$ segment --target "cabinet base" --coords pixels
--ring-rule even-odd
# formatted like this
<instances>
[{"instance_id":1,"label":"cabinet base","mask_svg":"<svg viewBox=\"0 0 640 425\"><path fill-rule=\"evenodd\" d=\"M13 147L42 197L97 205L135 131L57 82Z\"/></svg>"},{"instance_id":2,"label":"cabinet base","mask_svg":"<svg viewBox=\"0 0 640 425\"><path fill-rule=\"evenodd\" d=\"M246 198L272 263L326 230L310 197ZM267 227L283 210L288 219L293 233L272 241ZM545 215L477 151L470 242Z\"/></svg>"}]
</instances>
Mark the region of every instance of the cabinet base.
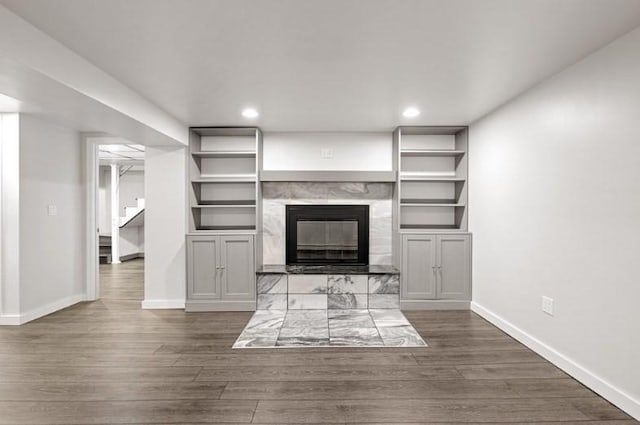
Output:
<instances>
[{"instance_id":1,"label":"cabinet base","mask_svg":"<svg viewBox=\"0 0 640 425\"><path fill-rule=\"evenodd\" d=\"M256 301L252 300L251 301L207 300L187 300L185 304L185 312L203 312L226 311L256 311Z\"/></svg>"},{"instance_id":2,"label":"cabinet base","mask_svg":"<svg viewBox=\"0 0 640 425\"><path fill-rule=\"evenodd\" d=\"M400 306L401 310L470 310L470 301L462 300L400 300Z\"/></svg>"}]
</instances>

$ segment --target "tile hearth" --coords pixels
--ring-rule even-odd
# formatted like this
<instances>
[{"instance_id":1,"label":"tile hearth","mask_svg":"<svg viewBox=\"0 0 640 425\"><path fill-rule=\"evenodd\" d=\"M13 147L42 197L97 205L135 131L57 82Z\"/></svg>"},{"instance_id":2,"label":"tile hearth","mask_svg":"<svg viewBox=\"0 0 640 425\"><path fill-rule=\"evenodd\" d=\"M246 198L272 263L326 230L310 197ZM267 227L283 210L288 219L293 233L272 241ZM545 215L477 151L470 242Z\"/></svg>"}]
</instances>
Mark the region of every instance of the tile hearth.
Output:
<instances>
[{"instance_id":1,"label":"tile hearth","mask_svg":"<svg viewBox=\"0 0 640 425\"><path fill-rule=\"evenodd\" d=\"M392 309L355 309L335 310L319 309L317 310L260 310L256 311L235 343L232 348L275 348L298 347L426 347L427 345L400 310Z\"/></svg>"}]
</instances>

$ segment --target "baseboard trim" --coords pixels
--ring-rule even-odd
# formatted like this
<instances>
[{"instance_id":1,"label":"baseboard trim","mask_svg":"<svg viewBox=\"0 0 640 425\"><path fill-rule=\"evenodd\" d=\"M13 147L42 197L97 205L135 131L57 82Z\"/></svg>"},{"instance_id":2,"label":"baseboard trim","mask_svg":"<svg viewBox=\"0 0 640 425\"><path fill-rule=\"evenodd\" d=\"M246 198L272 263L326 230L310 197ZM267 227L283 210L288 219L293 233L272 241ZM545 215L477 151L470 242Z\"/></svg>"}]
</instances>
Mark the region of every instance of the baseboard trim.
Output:
<instances>
[{"instance_id":1,"label":"baseboard trim","mask_svg":"<svg viewBox=\"0 0 640 425\"><path fill-rule=\"evenodd\" d=\"M400 306L401 310L470 310L470 301L456 300L400 300Z\"/></svg>"},{"instance_id":2,"label":"baseboard trim","mask_svg":"<svg viewBox=\"0 0 640 425\"><path fill-rule=\"evenodd\" d=\"M185 307L186 312L201 312L224 311L256 311L256 300L248 301L231 301L227 300L223 301L207 300L187 300Z\"/></svg>"},{"instance_id":3,"label":"baseboard trim","mask_svg":"<svg viewBox=\"0 0 640 425\"><path fill-rule=\"evenodd\" d=\"M19 325L21 324L20 319L20 315L0 315L0 326L14 326Z\"/></svg>"},{"instance_id":4,"label":"baseboard trim","mask_svg":"<svg viewBox=\"0 0 640 425\"><path fill-rule=\"evenodd\" d=\"M0 316L0 325L21 325L50 314L73 305L79 302L87 300L85 294L76 294L61 299L37 308L32 309L18 315L6 315Z\"/></svg>"},{"instance_id":5,"label":"baseboard trim","mask_svg":"<svg viewBox=\"0 0 640 425\"><path fill-rule=\"evenodd\" d=\"M555 365L574 378L636 419L640 421L640 402L629 395L585 368L573 360L519 328L503 318L475 302L471 302L471 310L473 311L523 344Z\"/></svg>"},{"instance_id":6,"label":"baseboard trim","mask_svg":"<svg viewBox=\"0 0 640 425\"><path fill-rule=\"evenodd\" d=\"M141 304L142 309L185 309L185 301L182 299L158 299L156 300L143 300Z\"/></svg>"}]
</instances>

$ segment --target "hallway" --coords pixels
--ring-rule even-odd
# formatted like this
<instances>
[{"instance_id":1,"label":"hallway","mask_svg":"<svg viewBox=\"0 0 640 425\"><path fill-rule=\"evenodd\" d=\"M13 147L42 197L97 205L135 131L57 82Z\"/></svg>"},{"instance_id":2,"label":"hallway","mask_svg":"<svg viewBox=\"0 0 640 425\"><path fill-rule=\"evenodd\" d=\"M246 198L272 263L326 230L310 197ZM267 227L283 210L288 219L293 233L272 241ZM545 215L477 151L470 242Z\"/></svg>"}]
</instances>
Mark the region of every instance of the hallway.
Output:
<instances>
[{"instance_id":1,"label":"hallway","mask_svg":"<svg viewBox=\"0 0 640 425\"><path fill-rule=\"evenodd\" d=\"M180 310L140 310L143 287L143 260L136 260L113 266L101 266L102 299L96 302L82 303L19 327L0 328L0 424L215 423L363 423L386 422L454 423L542 422L631 424L635 421L470 311L439 311L405 312L407 317L431 347L425 349L327 348L231 350L232 345L252 313L185 313Z\"/></svg>"}]
</instances>

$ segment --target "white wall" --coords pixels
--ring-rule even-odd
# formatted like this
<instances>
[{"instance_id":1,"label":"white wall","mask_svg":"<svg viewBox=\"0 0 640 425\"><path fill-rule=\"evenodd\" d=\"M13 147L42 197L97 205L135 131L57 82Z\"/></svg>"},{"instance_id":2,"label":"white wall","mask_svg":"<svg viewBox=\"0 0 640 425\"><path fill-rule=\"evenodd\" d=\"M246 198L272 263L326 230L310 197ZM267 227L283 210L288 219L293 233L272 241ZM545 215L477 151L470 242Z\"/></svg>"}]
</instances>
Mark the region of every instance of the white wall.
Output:
<instances>
[{"instance_id":1,"label":"white wall","mask_svg":"<svg viewBox=\"0 0 640 425\"><path fill-rule=\"evenodd\" d=\"M125 216L124 207L135 207L137 204L136 200L139 198L144 199L144 171L137 171L129 170L120 177L119 197L120 203L120 215L121 217Z\"/></svg>"},{"instance_id":2,"label":"white wall","mask_svg":"<svg viewBox=\"0 0 640 425\"><path fill-rule=\"evenodd\" d=\"M186 200L185 172L186 160L186 148L147 147L145 154L145 200L146 208L144 237L145 241L145 297L142 308L185 308L186 262L185 244L186 222L185 210Z\"/></svg>"},{"instance_id":3,"label":"white wall","mask_svg":"<svg viewBox=\"0 0 640 425\"><path fill-rule=\"evenodd\" d=\"M376 132L356 132L344 133L322 132L270 132L263 134L263 166L265 170L329 170L388 171L392 170L392 134ZM322 149L332 149L334 158L322 158Z\"/></svg>"},{"instance_id":4,"label":"white wall","mask_svg":"<svg viewBox=\"0 0 640 425\"><path fill-rule=\"evenodd\" d=\"M57 309L83 299L85 290L84 281L85 247L84 242L84 185L82 167L81 141L78 132L55 126L27 115L22 115L20 121L20 296L21 316L32 316L51 308ZM48 205L56 206L57 214L52 216L48 215Z\"/></svg>"},{"instance_id":5,"label":"white wall","mask_svg":"<svg viewBox=\"0 0 640 425\"><path fill-rule=\"evenodd\" d=\"M473 265L473 305L476 310L532 346L616 404L640 418L640 268L640 139L640 32L639 28L533 89L472 125L470 131L470 229L474 234ZM553 297L555 314L552 318L541 311L541 295Z\"/></svg>"},{"instance_id":6,"label":"white wall","mask_svg":"<svg viewBox=\"0 0 640 425\"><path fill-rule=\"evenodd\" d=\"M101 235L109 235L111 232L111 198L110 193L111 189L110 170L110 166L100 166L98 176L99 181L98 194L98 224Z\"/></svg>"}]
</instances>

